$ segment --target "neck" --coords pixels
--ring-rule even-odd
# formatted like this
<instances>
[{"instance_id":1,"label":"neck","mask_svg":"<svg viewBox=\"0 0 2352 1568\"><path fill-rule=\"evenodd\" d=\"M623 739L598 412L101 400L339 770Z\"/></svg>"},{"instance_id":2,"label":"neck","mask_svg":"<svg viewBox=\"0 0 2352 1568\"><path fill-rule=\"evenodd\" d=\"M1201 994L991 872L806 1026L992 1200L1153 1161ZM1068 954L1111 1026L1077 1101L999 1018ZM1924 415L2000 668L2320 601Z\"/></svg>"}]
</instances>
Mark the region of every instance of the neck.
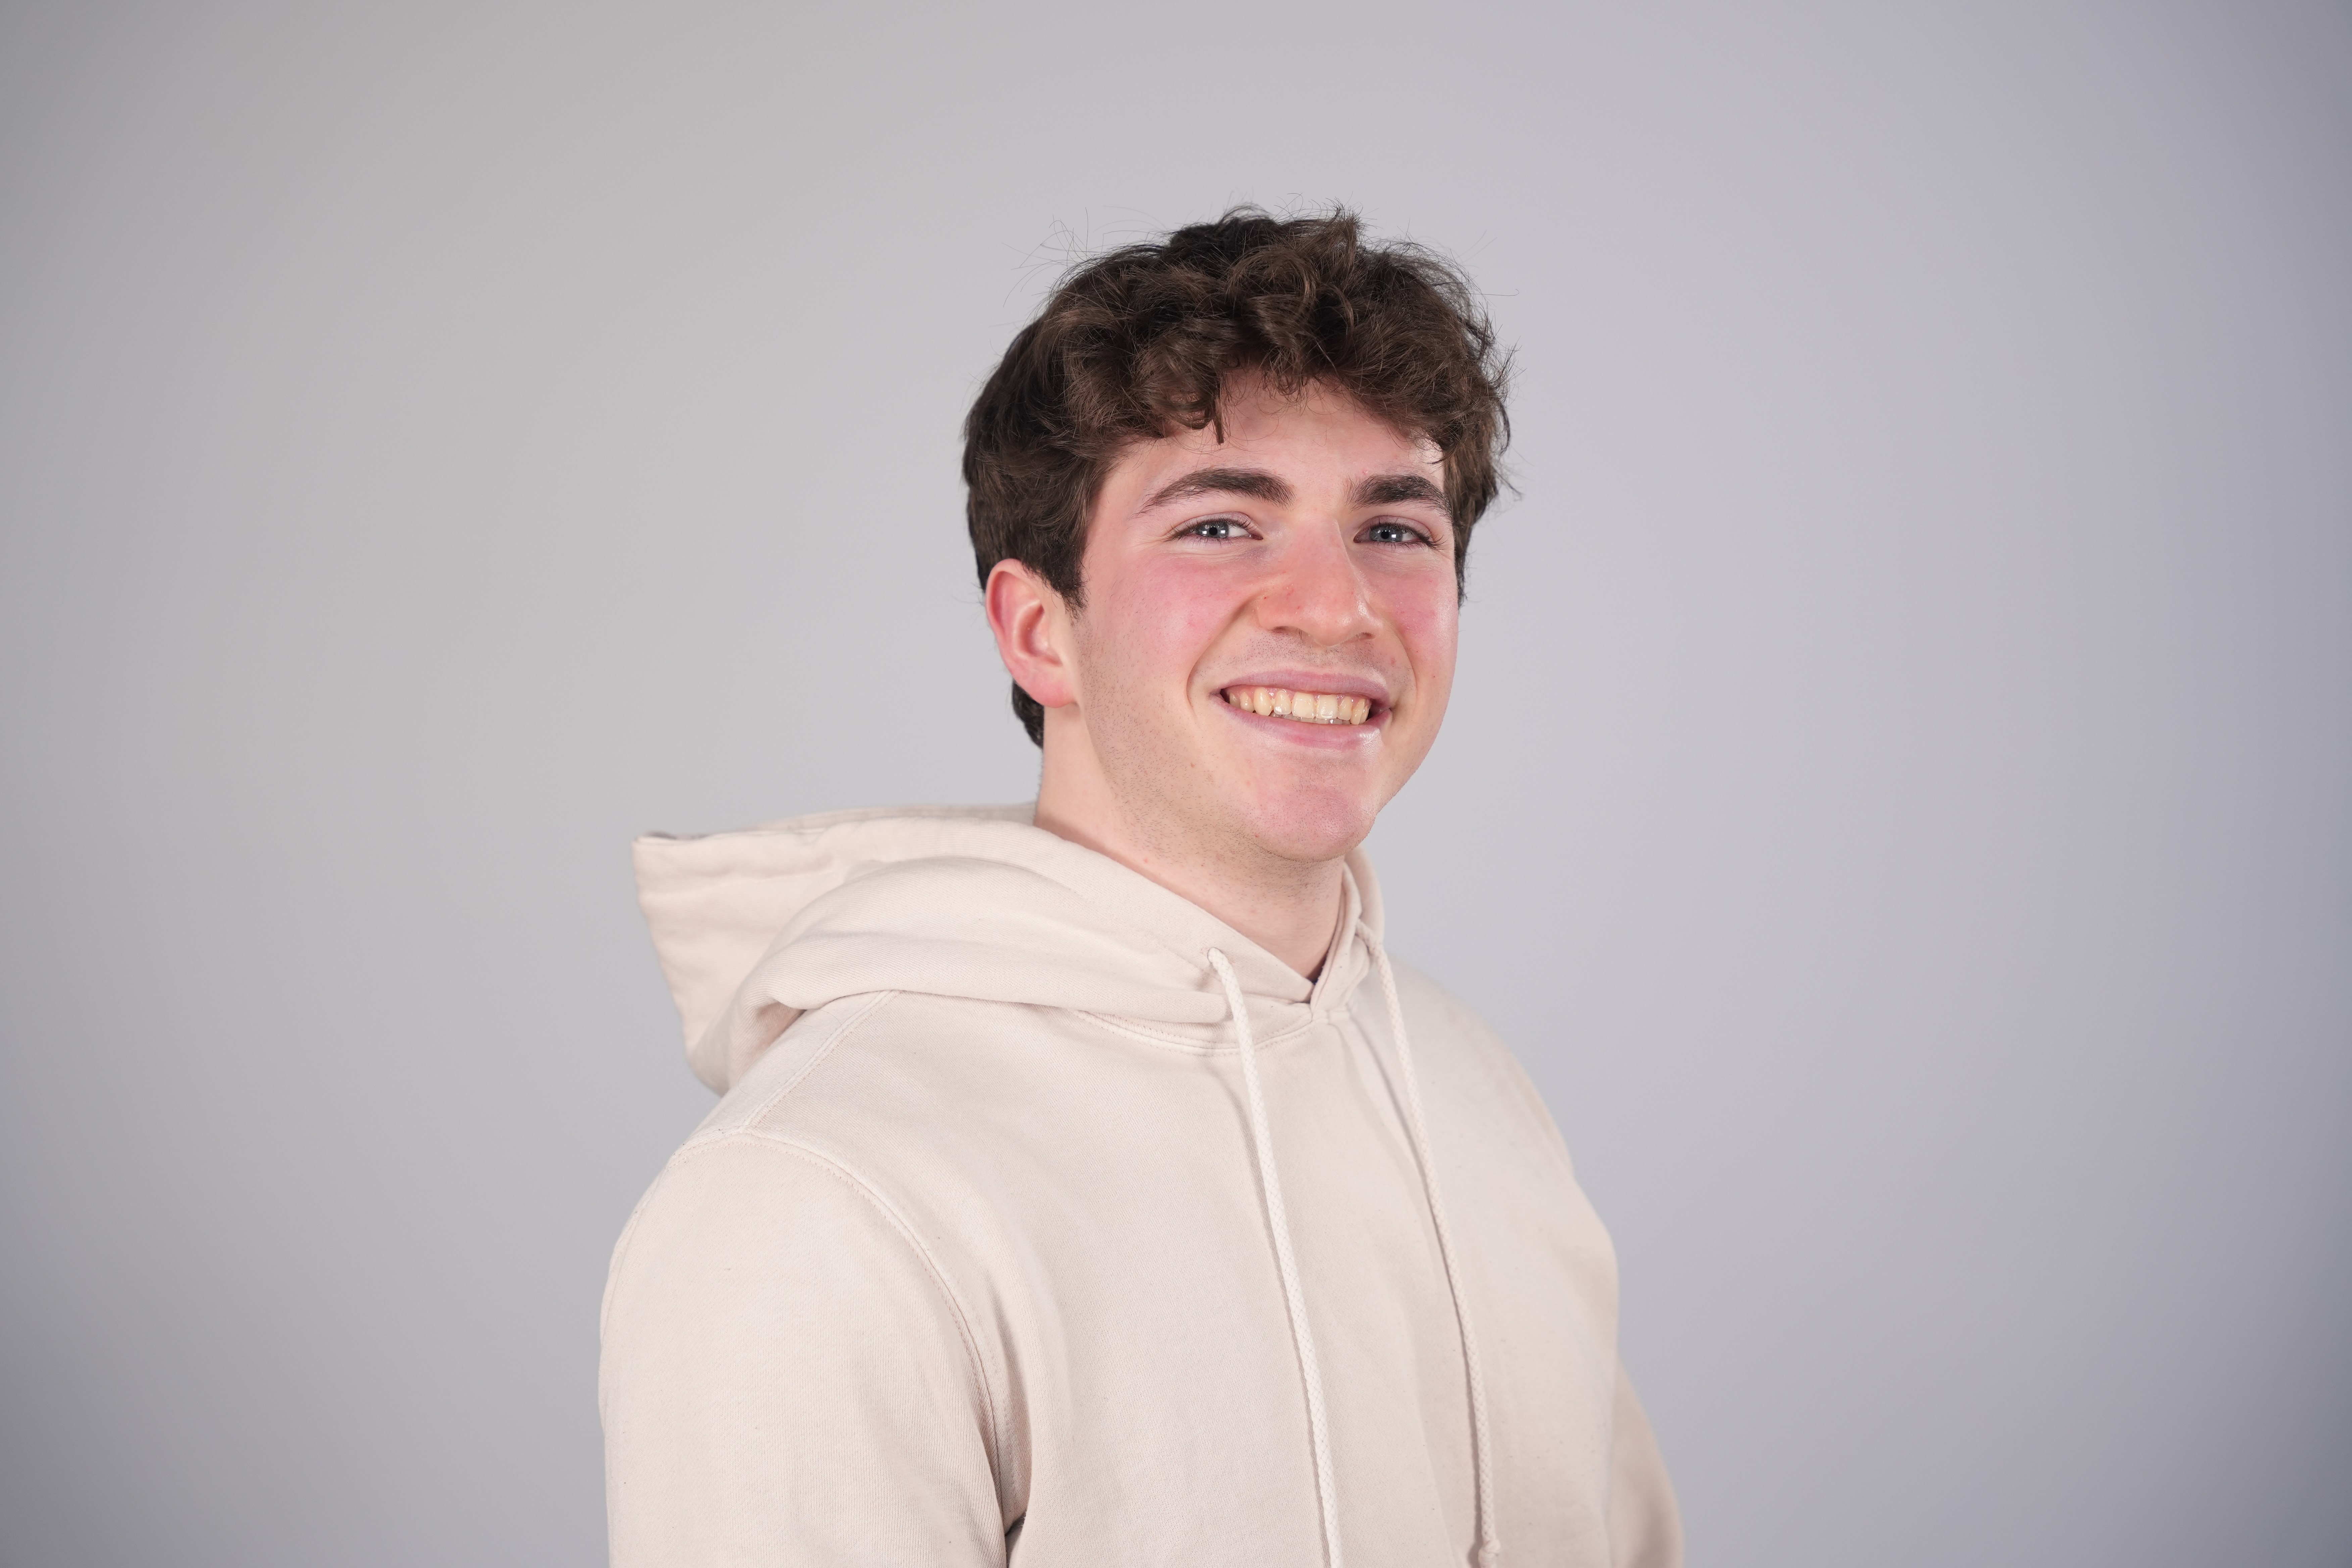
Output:
<instances>
[{"instance_id":1,"label":"neck","mask_svg":"<svg viewBox=\"0 0 2352 1568\"><path fill-rule=\"evenodd\" d=\"M1243 840L1221 845L1201 844L1181 831L1169 832L1127 810L1095 770L1055 769L1054 747L1048 746L1034 816L1037 826L1112 858L1213 914L1304 975L1313 978L1327 954L1344 894L1340 860L1305 862L1283 859Z\"/></svg>"}]
</instances>

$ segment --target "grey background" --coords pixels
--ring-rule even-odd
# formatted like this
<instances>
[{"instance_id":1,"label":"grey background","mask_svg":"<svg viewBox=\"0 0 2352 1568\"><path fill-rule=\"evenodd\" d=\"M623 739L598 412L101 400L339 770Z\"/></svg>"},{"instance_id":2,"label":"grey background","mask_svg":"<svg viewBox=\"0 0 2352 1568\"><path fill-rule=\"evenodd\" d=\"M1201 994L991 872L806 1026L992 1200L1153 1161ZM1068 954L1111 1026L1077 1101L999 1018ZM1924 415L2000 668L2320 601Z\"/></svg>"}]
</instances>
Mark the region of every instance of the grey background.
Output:
<instances>
[{"instance_id":1,"label":"grey background","mask_svg":"<svg viewBox=\"0 0 2352 1568\"><path fill-rule=\"evenodd\" d=\"M1448 979L1516 1042L1558 1112L1622 1252L1628 1355L1654 1413L1705 1564L2352 1564L2352 12L2335 3L1266 7L204 4L8 5L0 16L0 700L5 700L5 1051L0 1051L0 1560L17 1565L586 1563L603 1552L593 1323L607 1250L637 1193L703 1109L631 898L627 838L854 805L1024 798L1034 781L969 582L955 465L961 409L1062 261L1242 200L1349 203L1465 260L1520 351L1516 500L1478 537L1459 704L1437 754L1376 836L1400 949Z\"/></svg>"}]
</instances>

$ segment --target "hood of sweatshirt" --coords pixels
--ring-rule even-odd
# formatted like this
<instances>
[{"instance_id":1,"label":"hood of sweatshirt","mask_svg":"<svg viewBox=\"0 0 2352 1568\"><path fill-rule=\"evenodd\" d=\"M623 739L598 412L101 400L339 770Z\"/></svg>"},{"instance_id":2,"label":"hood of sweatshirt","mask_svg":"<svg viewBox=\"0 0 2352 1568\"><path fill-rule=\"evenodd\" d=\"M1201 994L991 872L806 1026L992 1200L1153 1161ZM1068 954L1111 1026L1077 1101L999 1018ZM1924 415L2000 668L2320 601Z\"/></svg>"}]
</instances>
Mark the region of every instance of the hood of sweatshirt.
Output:
<instances>
[{"instance_id":1,"label":"hood of sweatshirt","mask_svg":"<svg viewBox=\"0 0 2352 1568\"><path fill-rule=\"evenodd\" d=\"M1312 982L1217 918L1114 860L1033 826L1033 805L969 808L919 807L832 813L701 837L646 836L632 847L641 903L681 1018L688 1063L704 1083L724 1093L801 1014L848 995L896 991L1097 1013L1196 1044L1231 1038L1234 1023L1229 994L1208 954L1220 952L1234 970L1256 1041L1270 1044L1307 1026L1344 1003L1370 968L1358 922L1377 941L1382 925L1377 884L1360 850L1349 856L1330 951Z\"/></svg>"}]
</instances>

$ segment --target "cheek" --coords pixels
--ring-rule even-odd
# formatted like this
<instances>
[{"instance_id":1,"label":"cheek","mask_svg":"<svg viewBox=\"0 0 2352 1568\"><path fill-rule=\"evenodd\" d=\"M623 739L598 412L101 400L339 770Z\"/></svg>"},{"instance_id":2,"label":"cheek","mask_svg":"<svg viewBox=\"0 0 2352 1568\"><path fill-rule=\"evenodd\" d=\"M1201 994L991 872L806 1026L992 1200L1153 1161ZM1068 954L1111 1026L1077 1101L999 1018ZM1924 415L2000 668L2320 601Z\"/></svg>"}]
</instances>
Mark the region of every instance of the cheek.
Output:
<instances>
[{"instance_id":1,"label":"cheek","mask_svg":"<svg viewBox=\"0 0 2352 1568\"><path fill-rule=\"evenodd\" d=\"M1390 614L1412 670L1415 686L1423 700L1442 701L1450 689L1458 649L1459 600L1450 572L1442 584L1433 584L1394 596L1390 604Z\"/></svg>"},{"instance_id":2,"label":"cheek","mask_svg":"<svg viewBox=\"0 0 2352 1568\"><path fill-rule=\"evenodd\" d=\"M1203 581L1204 574L1182 571L1183 563L1129 568L1088 587L1087 619L1092 622L1089 654L1099 674L1129 694L1150 693L1182 700L1193 672L1232 616L1228 585Z\"/></svg>"}]
</instances>

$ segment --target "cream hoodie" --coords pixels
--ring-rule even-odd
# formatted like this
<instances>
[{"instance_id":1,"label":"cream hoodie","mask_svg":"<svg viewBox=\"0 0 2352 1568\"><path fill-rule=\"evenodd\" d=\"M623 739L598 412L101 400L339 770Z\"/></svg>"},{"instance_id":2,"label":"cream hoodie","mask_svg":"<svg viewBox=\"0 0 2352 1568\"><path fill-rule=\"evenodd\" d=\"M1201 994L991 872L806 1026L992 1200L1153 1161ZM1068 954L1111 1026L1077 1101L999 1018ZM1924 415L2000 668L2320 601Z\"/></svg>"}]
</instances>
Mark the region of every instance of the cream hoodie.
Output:
<instances>
[{"instance_id":1,"label":"cream hoodie","mask_svg":"<svg viewBox=\"0 0 2352 1568\"><path fill-rule=\"evenodd\" d=\"M615 1568L810 1563L1047 1568L1677 1564L1678 1517L1655 1444L1617 1358L1615 1259L1543 1103L1507 1049L1460 1004L1381 952L1380 898L1367 861L1352 856L1329 956L1312 983L1205 911L1109 859L1030 826L1028 807L844 814L635 847L643 905L684 1020L691 1065L725 1098L655 1181L616 1247L604 1302L602 1388Z\"/></svg>"}]
</instances>

